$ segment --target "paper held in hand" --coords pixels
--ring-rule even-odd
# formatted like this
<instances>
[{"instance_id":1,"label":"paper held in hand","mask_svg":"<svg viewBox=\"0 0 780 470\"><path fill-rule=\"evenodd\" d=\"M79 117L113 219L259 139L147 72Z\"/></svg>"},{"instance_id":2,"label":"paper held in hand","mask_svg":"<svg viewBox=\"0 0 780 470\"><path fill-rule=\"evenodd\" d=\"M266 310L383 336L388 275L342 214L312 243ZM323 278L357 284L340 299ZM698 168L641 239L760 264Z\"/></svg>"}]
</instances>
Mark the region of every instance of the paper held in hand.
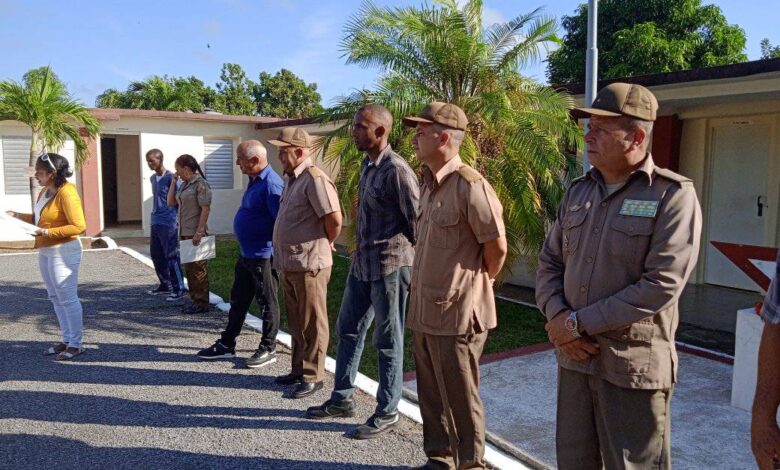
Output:
<instances>
[{"instance_id":1,"label":"paper held in hand","mask_svg":"<svg viewBox=\"0 0 780 470\"><path fill-rule=\"evenodd\" d=\"M216 256L216 251L215 236L207 236L202 238L200 243L197 247L192 244L192 240L182 240L180 243L180 258L182 264L215 258Z\"/></svg>"},{"instance_id":2,"label":"paper held in hand","mask_svg":"<svg viewBox=\"0 0 780 470\"><path fill-rule=\"evenodd\" d=\"M20 219L13 217L9 215L4 212L0 212L0 220L11 224L18 229L29 235L34 235L39 228L37 226L27 223Z\"/></svg>"}]
</instances>

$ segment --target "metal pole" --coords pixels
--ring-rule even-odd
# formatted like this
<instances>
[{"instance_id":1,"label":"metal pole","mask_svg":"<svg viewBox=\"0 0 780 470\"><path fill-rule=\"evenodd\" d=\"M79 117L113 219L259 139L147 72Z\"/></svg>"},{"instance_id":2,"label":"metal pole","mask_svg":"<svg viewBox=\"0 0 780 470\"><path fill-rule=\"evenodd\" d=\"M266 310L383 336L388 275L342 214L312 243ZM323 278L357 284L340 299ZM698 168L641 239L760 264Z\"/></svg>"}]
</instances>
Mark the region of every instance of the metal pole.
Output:
<instances>
[{"instance_id":1,"label":"metal pole","mask_svg":"<svg viewBox=\"0 0 780 470\"><path fill-rule=\"evenodd\" d=\"M585 99L584 106L587 107L591 106L595 98L597 92L598 74L598 59L597 36L598 13L597 9L598 5L598 0L589 0L588 7L588 22L587 45L585 88ZM583 157L583 171L587 172L590 168L586 144ZM589 120L585 120L585 132L587 133L589 129Z\"/></svg>"}]
</instances>

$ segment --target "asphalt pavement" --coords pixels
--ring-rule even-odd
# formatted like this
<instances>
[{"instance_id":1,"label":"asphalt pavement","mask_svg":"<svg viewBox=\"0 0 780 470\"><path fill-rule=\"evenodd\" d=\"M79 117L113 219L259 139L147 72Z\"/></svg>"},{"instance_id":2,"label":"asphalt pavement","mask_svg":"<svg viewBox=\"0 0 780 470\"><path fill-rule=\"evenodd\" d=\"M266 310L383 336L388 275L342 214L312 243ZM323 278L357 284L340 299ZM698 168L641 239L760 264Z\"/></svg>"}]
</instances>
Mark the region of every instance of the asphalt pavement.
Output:
<instances>
[{"instance_id":1,"label":"asphalt pavement","mask_svg":"<svg viewBox=\"0 0 780 470\"><path fill-rule=\"evenodd\" d=\"M35 254L0 256L0 468L49 469L121 468L144 469L274 468L279 469L360 469L401 468L424 463L421 426L403 417L398 427L380 439L359 442L344 435L370 415L375 405L373 397L358 393L358 417L342 420L312 421L302 418L304 408L323 402L332 386L332 376L326 377L325 389L301 401L288 398L290 388L275 385L272 377L289 372L289 352L280 347L277 362L260 369L245 369L242 360L200 362L194 353L215 341L226 320L226 313L218 312L188 317L180 313L180 308L143 292L157 281L151 269L119 250L84 252L79 285L84 311L86 353L63 364L41 353L59 337L56 319L42 283ZM259 340L259 335L249 329L238 339L238 356L249 357Z\"/></svg>"}]
</instances>

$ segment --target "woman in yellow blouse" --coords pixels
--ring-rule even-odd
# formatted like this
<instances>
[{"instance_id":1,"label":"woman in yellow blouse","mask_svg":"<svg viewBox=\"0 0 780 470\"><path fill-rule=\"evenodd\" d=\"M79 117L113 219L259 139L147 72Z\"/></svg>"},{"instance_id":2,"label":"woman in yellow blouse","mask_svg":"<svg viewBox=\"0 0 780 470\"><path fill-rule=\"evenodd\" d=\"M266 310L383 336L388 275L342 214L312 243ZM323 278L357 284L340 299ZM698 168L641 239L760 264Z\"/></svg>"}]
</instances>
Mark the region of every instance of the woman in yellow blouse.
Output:
<instances>
[{"instance_id":1,"label":"woman in yellow blouse","mask_svg":"<svg viewBox=\"0 0 780 470\"><path fill-rule=\"evenodd\" d=\"M39 193L33 214L19 214L9 211L8 214L22 219L39 227L35 237L35 246L38 250L39 265L49 298L53 305L59 324L62 335L62 341L45 350L45 354L56 355L56 360L68 360L84 351L82 346L83 326L83 310L77 291L79 266L82 254L82 247L78 237L86 228L82 206L76 187L66 179L73 175L68 160L60 155L52 153L45 153L37 159L35 167L35 178L43 189Z\"/></svg>"}]
</instances>

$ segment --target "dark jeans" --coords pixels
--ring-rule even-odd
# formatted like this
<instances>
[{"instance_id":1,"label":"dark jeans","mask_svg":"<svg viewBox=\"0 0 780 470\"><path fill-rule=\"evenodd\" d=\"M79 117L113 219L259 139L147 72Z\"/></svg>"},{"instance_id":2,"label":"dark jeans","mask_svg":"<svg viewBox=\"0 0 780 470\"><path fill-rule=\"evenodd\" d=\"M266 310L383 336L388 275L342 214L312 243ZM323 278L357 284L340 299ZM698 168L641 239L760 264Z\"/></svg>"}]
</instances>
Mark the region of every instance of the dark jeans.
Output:
<instances>
[{"instance_id":1,"label":"dark jeans","mask_svg":"<svg viewBox=\"0 0 780 470\"><path fill-rule=\"evenodd\" d=\"M184 292L184 287L183 276L180 261L178 238L178 230L176 226L152 225L150 239L150 252L157 276L160 282L160 286L173 292L178 294Z\"/></svg>"},{"instance_id":2,"label":"dark jeans","mask_svg":"<svg viewBox=\"0 0 780 470\"><path fill-rule=\"evenodd\" d=\"M227 347L235 347L236 339L240 333L253 298L255 299L262 312L262 336L259 347L274 351L279 326L280 316L278 298L279 276L277 271L272 268L272 259L250 259L239 256L235 266L234 282L231 289L230 308L227 327L221 334L221 342Z\"/></svg>"},{"instance_id":3,"label":"dark jeans","mask_svg":"<svg viewBox=\"0 0 780 470\"><path fill-rule=\"evenodd\" d=\"M334 401L350 398L354 392L356 377L367 331L375 318L373 343L378 352L379 380L376 414L383 415L395 413L402 394L404 330L407 297L411 274L409 267L402 267L378 281L361 281L349 274L336 327L339 339L334 391L331 397Z\"/></svg>"}]
</instances>

